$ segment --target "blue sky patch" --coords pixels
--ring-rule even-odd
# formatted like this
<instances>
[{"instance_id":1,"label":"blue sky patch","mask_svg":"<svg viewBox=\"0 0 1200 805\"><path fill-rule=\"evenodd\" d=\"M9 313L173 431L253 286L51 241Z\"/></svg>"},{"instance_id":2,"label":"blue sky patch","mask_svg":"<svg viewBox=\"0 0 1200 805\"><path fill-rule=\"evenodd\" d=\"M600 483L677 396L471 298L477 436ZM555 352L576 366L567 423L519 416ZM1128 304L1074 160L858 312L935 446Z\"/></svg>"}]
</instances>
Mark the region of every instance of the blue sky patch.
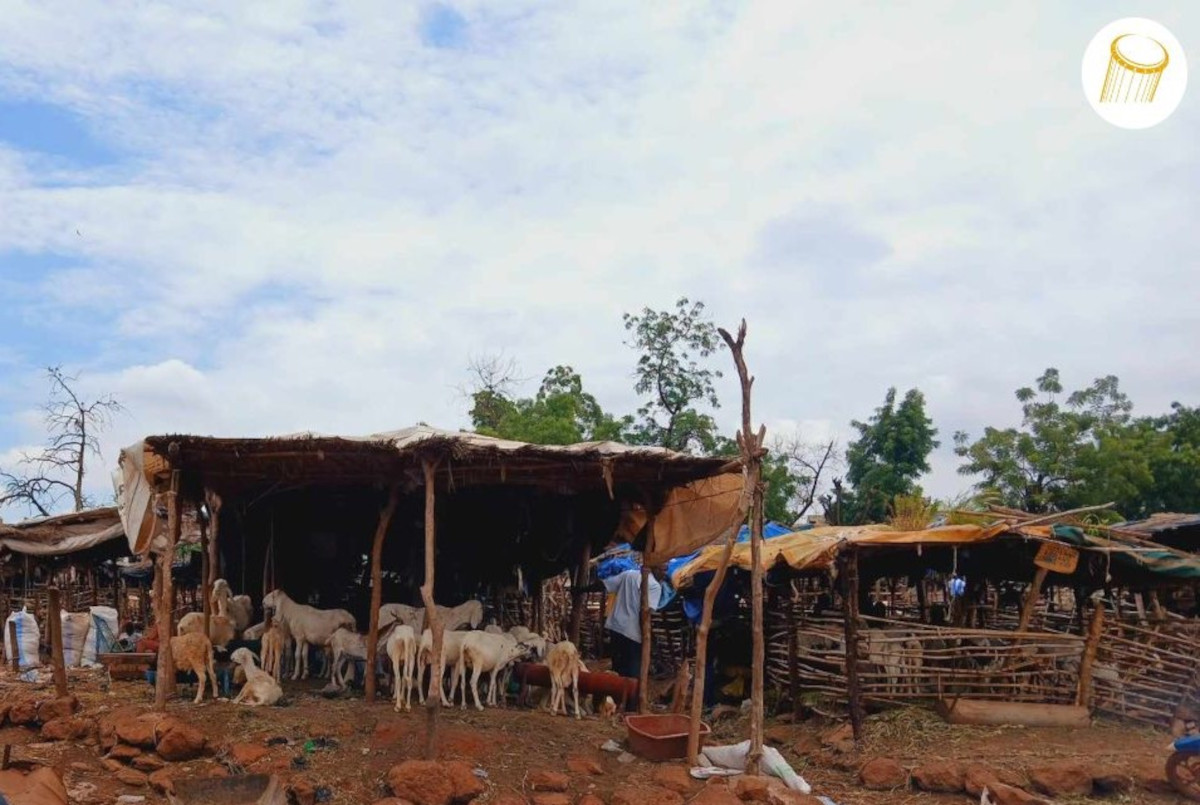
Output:
<instances>
[{"instance_id":1,"label":"blue sky patch","mask_svg":"<svg viewBox=\"0 0 1200 805\"><path fill-rule=\"evenodd\" d=\"M420 32L422 40L427 46L449 49L460 47L465 43L468 24L465 18L456 10L450 6L442 3L433 3L423 10L420 22Z\"/></svg>"},{"instance_id":2,"label":"blue sky patch","mask_svg":"<svg viewBox=\"0 0 1200 805\"><path fill-rule=\"evenodd\" d=\"M95 166L108 164L117 160L118 152L92 134L84 118L65 108L35 101L0 97L0 141L18 149L56 156L79 166Z\"/></svg>"}]
</instances>

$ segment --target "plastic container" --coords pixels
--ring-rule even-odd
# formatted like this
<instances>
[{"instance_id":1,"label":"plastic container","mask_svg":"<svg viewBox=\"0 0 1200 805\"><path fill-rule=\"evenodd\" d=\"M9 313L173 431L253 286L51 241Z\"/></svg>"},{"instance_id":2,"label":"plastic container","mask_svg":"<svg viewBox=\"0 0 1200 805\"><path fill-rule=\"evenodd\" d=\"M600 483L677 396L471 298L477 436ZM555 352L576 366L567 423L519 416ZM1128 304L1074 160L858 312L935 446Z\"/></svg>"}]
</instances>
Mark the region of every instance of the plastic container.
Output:
<instances>
[{"instance_id":1,"label":"plastic container","mask_svg":"<svg viewBox=\"0 0 1200 805\"><path fill-rule=\"evenodd\" d=\"M627 726L629 747L633 753L653 762L661 762L686 758L690 718L681 714L626 715L625 721ZM710 726L701 721L699 731L699 745L702 750L706 738L711 732Z\"/></svg>"}]
</instances>

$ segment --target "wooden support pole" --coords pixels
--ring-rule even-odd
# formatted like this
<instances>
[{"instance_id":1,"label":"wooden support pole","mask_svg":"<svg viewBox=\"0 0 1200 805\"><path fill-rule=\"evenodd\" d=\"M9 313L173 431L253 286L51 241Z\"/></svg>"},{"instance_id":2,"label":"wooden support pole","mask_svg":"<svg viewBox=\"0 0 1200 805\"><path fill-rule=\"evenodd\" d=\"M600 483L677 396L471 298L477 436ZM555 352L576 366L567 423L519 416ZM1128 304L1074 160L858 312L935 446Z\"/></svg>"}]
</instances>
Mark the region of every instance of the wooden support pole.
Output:
<instances>
[{"instance_id":1,"label":"wooden support pole","mask_svg":"<svg viewBox=\"0 0 1200 805\"><path fill-rule=\"evenodd\" d=\"M1024 601L1017 630L1019 632L1026 632L1035 612L1038 599L1040 595L1041 588L1045 581L1049 572L1047 568L1038 567L1033 580Z\"/></svg>"},{"instance_id":2,"label":"wooden support pole","mask_svg":"<svg viewBox=\"0 0 1200 805\"><path fill-rule=\"evenodd\" d=\"M11 669L14 675L20 673L20 646L18 642L17 629L15 620L8 623L8 639L11 650Z\"/></svg>"},{"instance_id":3,"label":"wooden support pole","mask_svg":"<svg viewBox=\"0 0 1200 805\"><path fill-rule=\"evenodd\" d=\"M168 522L167 544L157 558L160 575L156 607L159 641L156 671L155 710L165 711L168 698L175 688L175 670L171 650L171 638L174 632L172 605L174 598L174 589L172 569L175 546L181 530L180 489L182 473L178 470L173 470L170 479L170 487L167 494Z\"/></svg>"},{"instance_id":4,"label":"wooden support pole","mask_svg":"<svg viewBox=\"0 0 1200 805\"><path fill-rule=\"evenodd\" d=\"M795 599L794 590L789 586L789 590L792 594L787 603L788 653L788 674L789 696L791 700L794 723L801 718L801 707L799 685L799 643L797 631L798 625L795 611L797 603Z\"/></svg>"},{"instance_id":5,"label":"wooden support pole","mask_svg":"<svg viewBox=\"0 0 1200 805\"><path fill-rule=\"evenodd\" d=\"M203 633L211 636L212 632L210 627L212 614L211 605L212 591L210 571L209 540L206 518L198 516L201 541L201 578L203 625Z\"/></svg>"},{"instance_id":6,"label":"wooden support pole","mask_svg":"<svg viewBox=\"0 0 1200 805\"><path fill-rule=\"evenodd\" d=\"M652 555L654 548L655 513L651 510L646 523L646 541L641 568L640 589L641 600L640 609L641 654L639 672L639 713L646 714L650 709L650 699L649 682L652 651L652 626L650 596L650 568L647 559Z\"/></svg>"},{"instance_id":7,"label":"wooden support pole","mask_svg":"<svg viewBox=\"0 0 1200 805\"><path fill-rule=\"evenodd\" d=\"M392 486L386 505L381 512L374 537L371 558L371 600L367 641L367 655L364 675L365 697L367 703L374 703L376 695L376 666L379 620L379 611L382 604L382 553L385 536L399 501L400 493L400 486Z\"/></svg>"},{"instance_id":8,"label":"wooden support pole","mask_svg":"<svg viewBox=\"0 0 1200 805\"><path fill-rule=\"evenodd\" d=\"M49 612L47 618L47 626L50 632L51 652L53 667L53 676L57 696L61 698L68 695L68 687L63 645L61 611L61 599L60 590L52 585L48 590L49 606Z\"/></svg>"},{"instance_id":9,"label":"wooden support pole","mask_svg":"<svg viewBox=\"0 0 1200 805\"><path fill-rule=\"evenodd\" d=\"M208 557L206 582L207 590L206 597L210 597L212 586L220 575L219 559L220 515L222 503L221 497L211 489L205 489L205 504L209 511L208 540L207 551Z\"/></svg>"},{"instance_id":10,"label":"wooden support pole","mask_svg":"<svg viewBox=\"0 0 1200 805\"><path fill-rule=\"evenodd\" d=\"M1076 701L1076 705L1090 708L1092 691L1092 671L1098 648L1103 633L1104 611L1103 600L1096 602L1086 641L1083 655L1081 660Z\"/></svg>"},{"instance_id":11,"label":"wooden support pole","mask_svg":"<svg viewBox=\"0 0 1200 805\"><path fill-rule=\"evenodd\" d=\"M863 712L858 663L858 631L860 614L859 607L860 598L858 548L848 544L844 551L845 559L845 566L843 570L843 579L845 586L845 660L850 719L855 743L861 745L864 713Z\"/></svg>"},{"instance_id":12,"label":"wooden support pole","mask_svg":"<svg viewBox=\"0 0 1200 805\"><path fill-rule=\"evenodd\" d=\"M425 609L425 623L432 635L431 679L430 694L427 698L427 713L424 755L427 760L436 759L437 730L438 716L444 689L441 677L443 638L434 596L436 538L435 531L435 462L429 458L423 462L425 490L425 579L420 591Z\"/></svg>"},{"instance_id":13,"label":"wooden support pole","mask_svg":"<svg viewBox=\"0 0 1200 805\"><path fill-rule=\"evenodd\" d=\"M574 645L579 646L583 612L586 595L584 591L590 579L591 540L586 540L583 546L579 563L572 586L572 606L568 638Z\"/></svg>"},{"instance_id":14,"label":"wooden support pole","mask_svg":"<svg viewBox=\"0 0 1200 805\"><path fill-rule=\"evenodd\" d=\"M695 676L693 686L687 751L689 762L692 766L699 766L699 729L703 709L706 680L708 640L715 600L725 578L739 528L735 526L728 531L725 547L713 578L704 593L701 617L697 635Z\"/></svg>"}]
</instances>

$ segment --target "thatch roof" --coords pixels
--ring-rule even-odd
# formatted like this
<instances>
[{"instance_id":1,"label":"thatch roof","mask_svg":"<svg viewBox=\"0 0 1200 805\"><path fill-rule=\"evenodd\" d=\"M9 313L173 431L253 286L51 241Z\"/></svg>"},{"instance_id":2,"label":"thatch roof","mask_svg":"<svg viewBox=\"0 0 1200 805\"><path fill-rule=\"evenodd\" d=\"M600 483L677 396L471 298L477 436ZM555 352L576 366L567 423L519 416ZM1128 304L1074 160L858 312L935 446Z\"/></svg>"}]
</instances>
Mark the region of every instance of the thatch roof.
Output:
<instances>
[{"instance_id":1,"label":"thatch roof","mask_svg":"<svg viewBox=\"0 0 1200 805\"><path fill-rule=\"evenodd\" d=\"M14 524L0 524L0 549L22 554L40 556L58 556L84 551L110 541L124 537L124 529L116 507L104 507L84 511L27 520Z\"/></svg>"}]
</instances>

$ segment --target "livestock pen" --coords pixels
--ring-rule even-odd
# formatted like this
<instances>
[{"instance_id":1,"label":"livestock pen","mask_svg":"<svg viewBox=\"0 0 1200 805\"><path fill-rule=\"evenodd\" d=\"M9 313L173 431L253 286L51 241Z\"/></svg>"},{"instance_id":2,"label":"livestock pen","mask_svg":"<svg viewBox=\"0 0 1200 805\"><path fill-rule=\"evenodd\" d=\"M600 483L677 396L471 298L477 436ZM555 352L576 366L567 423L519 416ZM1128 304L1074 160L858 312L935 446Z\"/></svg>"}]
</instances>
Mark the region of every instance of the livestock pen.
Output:
<instances>
[{"instance_id":1,"label":"livestock pen","mask_svg":"<svg viewBox=\"0 0 1200 805\"><path fill-rule=\"evenodd\" d=\"M767 677L784 702L821 711L970 699L1090 706L1095 711L1162 726L1196 711L1196 657L1200 649L1200 624L1176 604L1191 600L1200 574L1197 558L1113 529L1091 529L1069 524L1026 524L1009 517L984 525L959 525L905 533L881 526L815 528L766 540L763 553L768 572ZM685 590L712 567L716 550L703 550L671 576ZM1074 555L1074 565L1054 571L1042 567L1050 550ZM744 574L749 553L738 545L732 564Z\"/></svg>"},{"instance_id":2,"label":"livestock pen","mask_svg":"<svg viewBox=\"0 0 1200 805\"><path fill-rule=\"evenodd\" d=\"M599 601L587 595L589 559L616 538L629 542L652 564L712 541L745 516L739 462L605 442L570 445L534 445L420 426L365 438L303 434L276 438L230 439L179 435L149 437L121 452L122 516L132 551L156 555L160 566L180 537L182 512L188 504L205 512L199 521L204 590L219 576L258 600L270 589L283 588L297 601L325 608L346 608L366 627L372 660L381 602L455 605L469 598L491 598L497 620L526 619L551 632L561 629L578 644L584 625L590 623L594 643ZM153 511L156 499L165 503L168 527L159 531ZM367 697L373 698L373 676L367 675ZM169 600L173 593L169 582L161 595ZM161 622L173 616L163 609Z\"/></svg>"}]
</instances>

